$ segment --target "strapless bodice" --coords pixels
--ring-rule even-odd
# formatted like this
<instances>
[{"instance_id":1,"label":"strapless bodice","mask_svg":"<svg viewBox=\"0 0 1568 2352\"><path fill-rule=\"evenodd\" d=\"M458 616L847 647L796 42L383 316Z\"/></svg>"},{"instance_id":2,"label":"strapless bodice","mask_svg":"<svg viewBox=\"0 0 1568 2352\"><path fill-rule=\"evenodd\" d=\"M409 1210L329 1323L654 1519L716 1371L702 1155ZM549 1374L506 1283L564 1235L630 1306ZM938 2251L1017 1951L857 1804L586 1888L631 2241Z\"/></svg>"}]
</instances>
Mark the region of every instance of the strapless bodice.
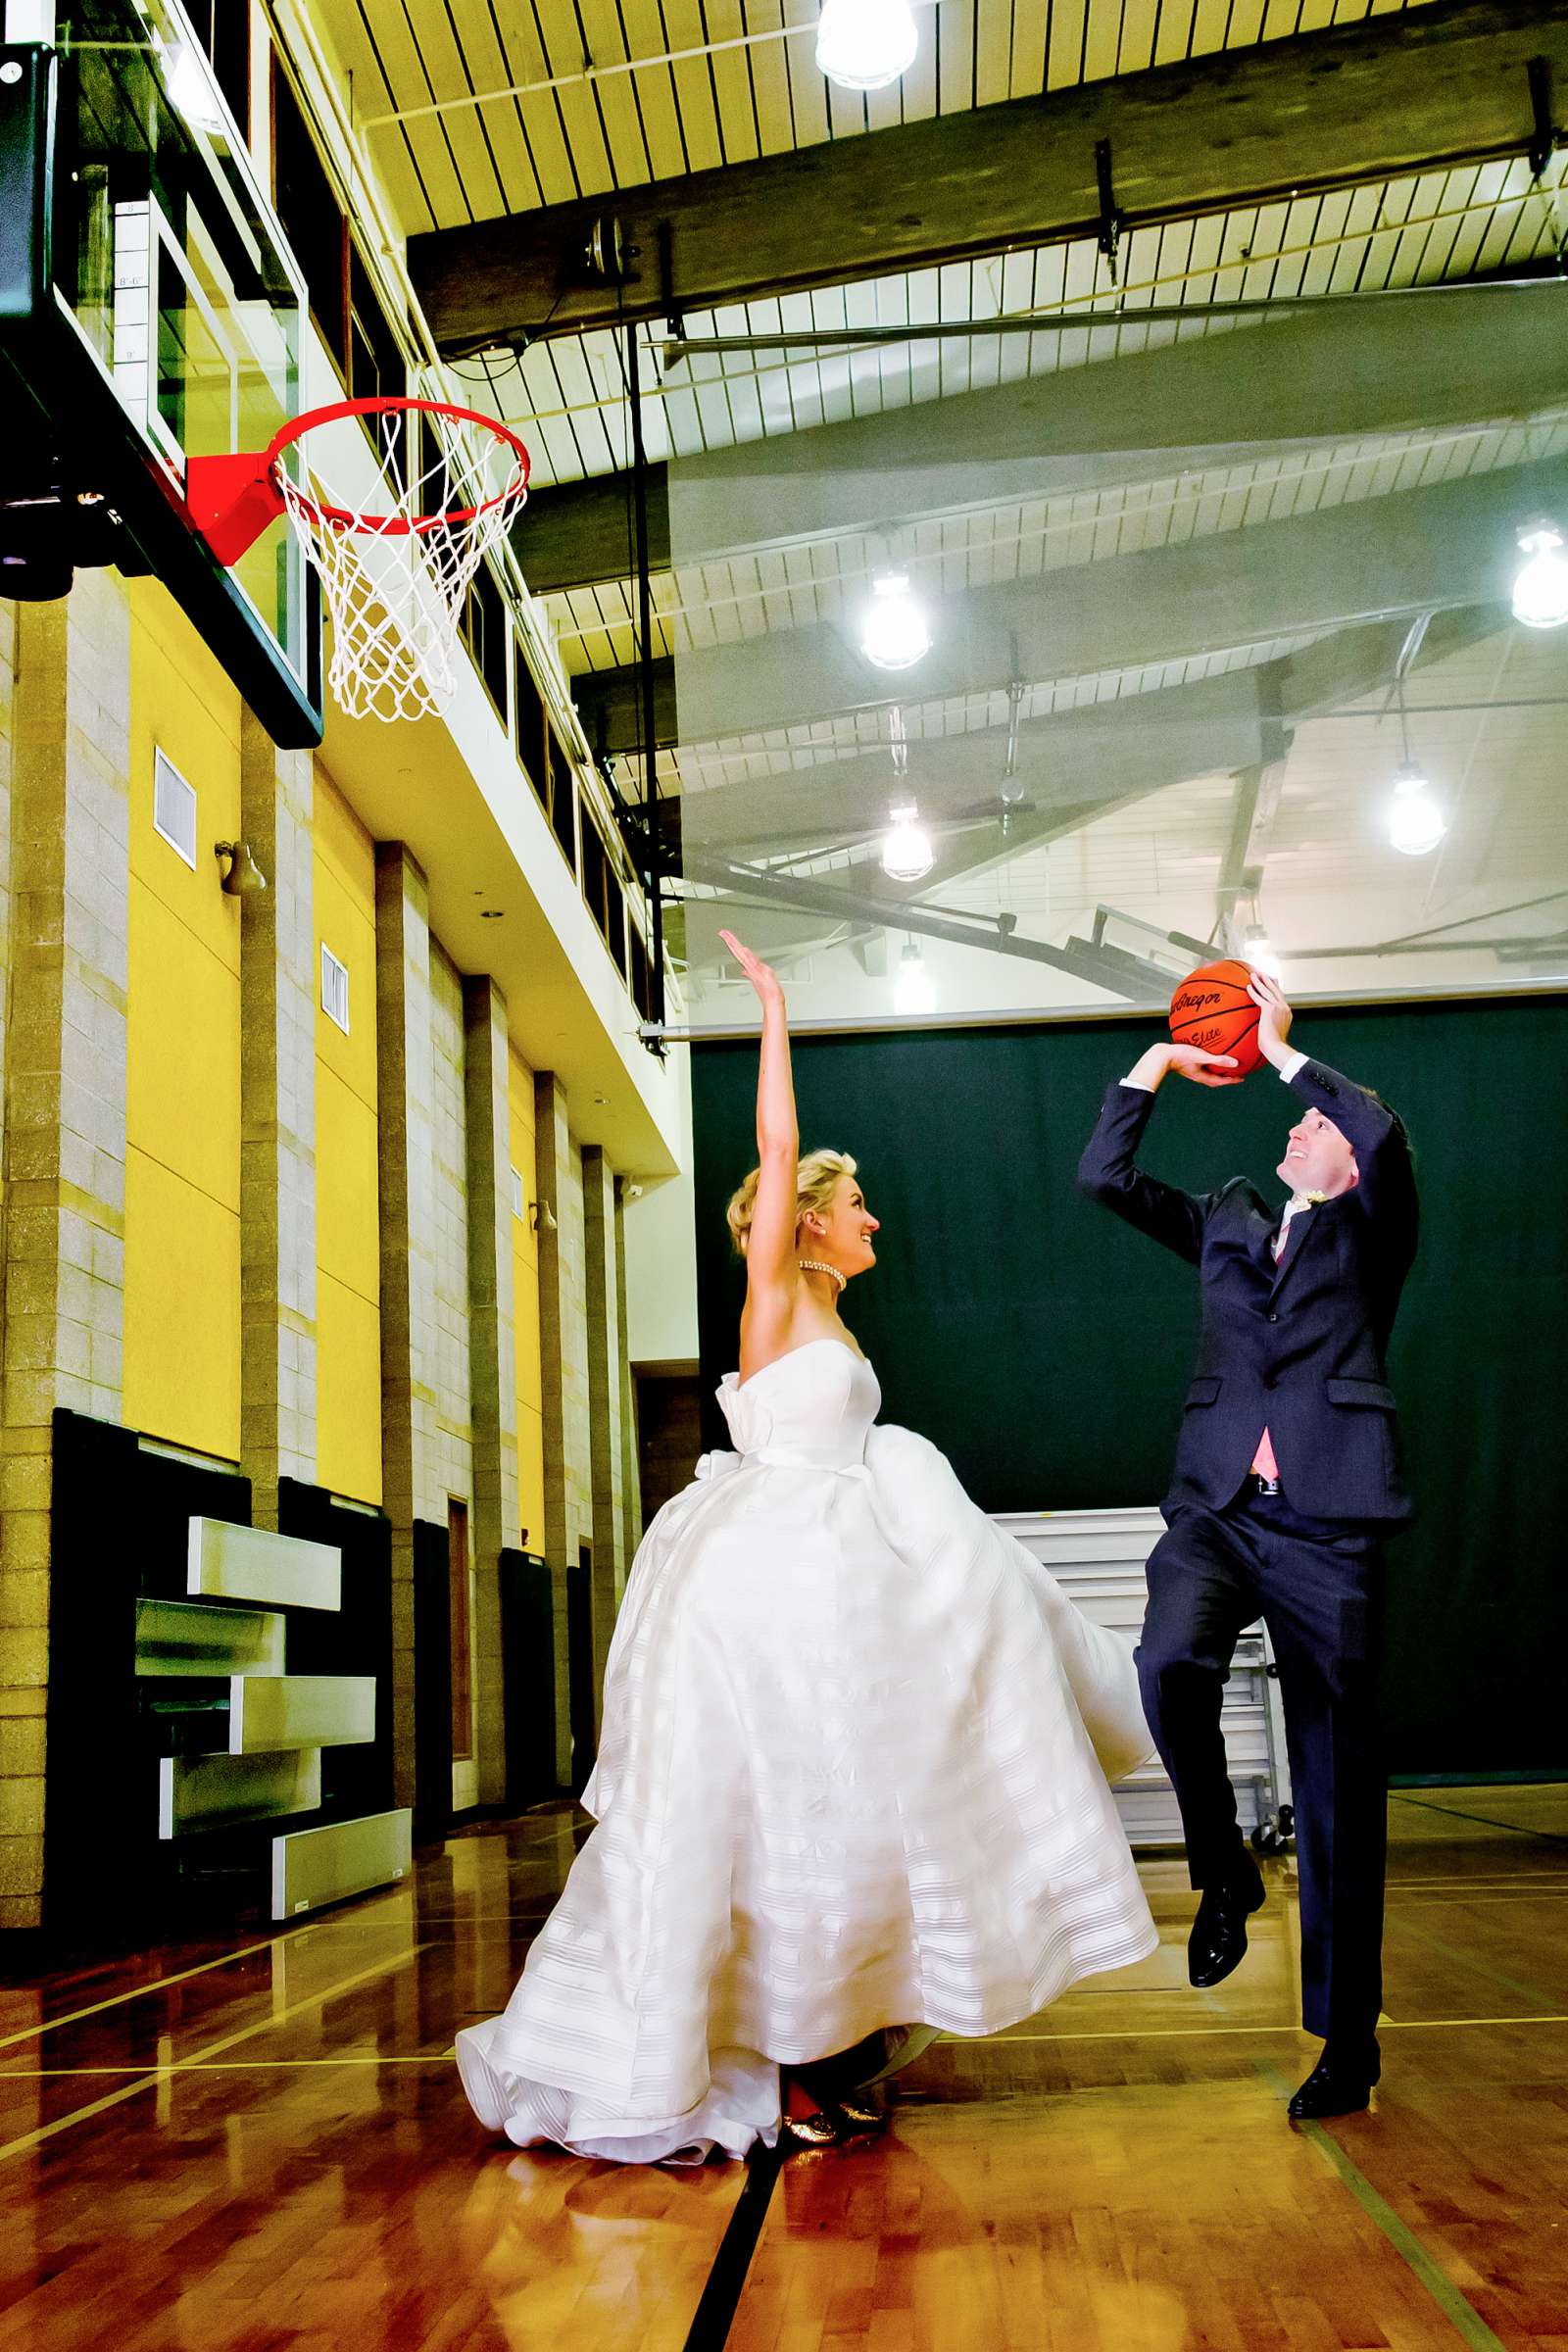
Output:
<instances>
[{"instance_id":1,"label":"strapless bodice","mask_svg":"<svg viewBox=\"0 0 1568 2352\"><path fill-rule=\"evenodd\" d=\"M716 1393L736 1447L745 1458L770 1464L838 1470L863 1463L866 1440L882 1404L879 1384L869 1363L839 1342L823 1339L793 1348L742 1384L737 1373L726 1374Z\"/></svg>"}]
</instances>

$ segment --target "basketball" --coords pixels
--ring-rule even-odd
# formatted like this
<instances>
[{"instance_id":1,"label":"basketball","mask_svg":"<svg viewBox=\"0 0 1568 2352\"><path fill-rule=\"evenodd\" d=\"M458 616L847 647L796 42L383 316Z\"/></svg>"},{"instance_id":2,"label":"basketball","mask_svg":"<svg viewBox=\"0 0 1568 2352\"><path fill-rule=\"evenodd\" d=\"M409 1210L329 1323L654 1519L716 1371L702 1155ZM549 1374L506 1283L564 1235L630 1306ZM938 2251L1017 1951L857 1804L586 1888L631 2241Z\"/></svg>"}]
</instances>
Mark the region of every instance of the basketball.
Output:
<instances>
[{"instance_id":1,"label":"basketball","mask_svg":"<svg viewBox=\"0 0 1568 2352\"><path fill-rule=\"evenodd\" d=\"M1179 1044L1200 1047L1214 1054L1234 1055L1238 1075L1247 1075L1258 1067L1262 1057L1257 1043L1259 1008L1247 992L1252 976L1250 966L1237 959L1222 959L1198 968L1180 983L1170 1002L1171 1036Z\"/></svg>"}]
</instances>

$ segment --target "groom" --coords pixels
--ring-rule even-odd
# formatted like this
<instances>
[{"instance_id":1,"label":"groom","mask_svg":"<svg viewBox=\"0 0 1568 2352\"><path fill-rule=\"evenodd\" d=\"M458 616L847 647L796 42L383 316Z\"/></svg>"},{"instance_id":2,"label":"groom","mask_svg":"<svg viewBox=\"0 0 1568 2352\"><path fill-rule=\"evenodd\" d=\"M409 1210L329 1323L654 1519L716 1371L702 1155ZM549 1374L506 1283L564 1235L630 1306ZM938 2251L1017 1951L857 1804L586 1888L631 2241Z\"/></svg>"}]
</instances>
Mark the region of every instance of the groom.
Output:
<instances>
[{"instance_id":1,"label":"groom","mask_svg":"<svg viewBox=\"0 0 1568 2352\"><path fill-rule=\"evenodd\" d=\"M1244 1178L1194 1196L1145 1174L1134 1158L1160 1084L1172 1072L1201 1085L1237 1084L1232 1059L1166 1043L1151 1048L1107 1096L1078 1174L1091 1196L1200 1268L1202 1322L1161 1538L1148 1563L1149 1602L1138 1665L1147 1716L1181 1807L1192 1884L1201 1894L1188 1948L1191 1983L1213 1986L1238 1966L1264 1884L1241 1838L1220 1727L1221 1692L1239 1632L1261 1614L1272 1636L1285 1710L1298 1832L1303 2024L1326 2040L1321 2059L1289 2104L1298 2120L1362 2110L1378 2078L1386 1801L1376 1692L1383 1596L1379 1535L1409 1518L1384 1353L1417 1239L1417 1197L1404 1127L1377 1097L1288 1046L1292 1012L1276 983L1256 974L1259 1048L1301 1105L1277 1173L1293 1192L1281 1217Z\"/></svg>"}]
</instances>

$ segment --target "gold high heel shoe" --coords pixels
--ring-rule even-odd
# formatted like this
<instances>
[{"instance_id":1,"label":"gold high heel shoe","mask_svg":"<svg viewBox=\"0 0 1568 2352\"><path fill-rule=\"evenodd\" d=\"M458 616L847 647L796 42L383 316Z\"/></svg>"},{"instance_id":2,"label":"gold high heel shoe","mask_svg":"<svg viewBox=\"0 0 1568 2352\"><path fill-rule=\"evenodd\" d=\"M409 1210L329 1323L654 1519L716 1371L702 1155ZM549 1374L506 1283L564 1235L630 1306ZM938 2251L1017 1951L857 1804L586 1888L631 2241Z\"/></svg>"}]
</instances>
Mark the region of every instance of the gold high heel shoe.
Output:
<instances>
[{"instance_id":1,"label":"gold high heel shoe","mask_svg":"<svg viewBox=\"0 0 1568 2352\"><path fill-rule=\"evenodd\" d=\"M844 2136L843 2129L825 2112L819 2111L807 2117L784 2116L782 2123L782 2136L797 2148L817 2150L837 2145Z\"/></svg>"},{"instance_id":2,"label":"gold high heel shoe","mask_svg":"<svg viewBox=\"0 0 1568 2352\"><path fill-rule=\"evenodd\" d=\"M865 2095L852 2095L835 2101L836 2110L858 2131L881 2131L886 2129L889 2120L885 2111Z\"/></svg>"}]
</instances>

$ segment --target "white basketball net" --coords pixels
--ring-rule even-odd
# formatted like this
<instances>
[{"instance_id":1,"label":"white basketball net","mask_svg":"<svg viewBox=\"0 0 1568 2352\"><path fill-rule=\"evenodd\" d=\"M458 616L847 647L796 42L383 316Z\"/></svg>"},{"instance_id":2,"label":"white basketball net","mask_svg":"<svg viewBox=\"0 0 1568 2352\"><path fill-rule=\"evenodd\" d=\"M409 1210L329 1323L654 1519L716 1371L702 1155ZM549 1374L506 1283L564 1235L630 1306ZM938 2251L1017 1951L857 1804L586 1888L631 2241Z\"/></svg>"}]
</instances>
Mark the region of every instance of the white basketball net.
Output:
<instances>
[{"instance_id":1,"label":"white basketball net","mask_svg":"<svg viewBox=\"0 0 1568 2352\"><path fill-rule=\"evenodd\" d=\"M306 436L295 444L299 479L281 463L274 477L297 538L318 571L332 632L327 683L345 713L388 720L418 717L437 710L454 689L457 629L467 588L485 553L505 531L523 501L516 453L507 442L472 425L463 429L443 416L412 410L365 417L376 438L380 479L370 501L337 487ZM441 519L472 510L465 520Z\"/></svg>"}]
</instances>

